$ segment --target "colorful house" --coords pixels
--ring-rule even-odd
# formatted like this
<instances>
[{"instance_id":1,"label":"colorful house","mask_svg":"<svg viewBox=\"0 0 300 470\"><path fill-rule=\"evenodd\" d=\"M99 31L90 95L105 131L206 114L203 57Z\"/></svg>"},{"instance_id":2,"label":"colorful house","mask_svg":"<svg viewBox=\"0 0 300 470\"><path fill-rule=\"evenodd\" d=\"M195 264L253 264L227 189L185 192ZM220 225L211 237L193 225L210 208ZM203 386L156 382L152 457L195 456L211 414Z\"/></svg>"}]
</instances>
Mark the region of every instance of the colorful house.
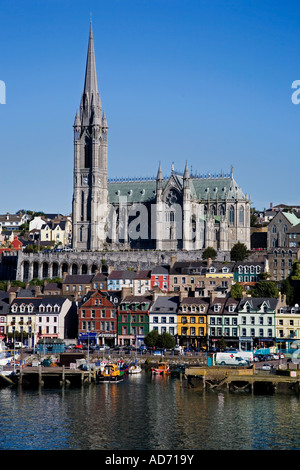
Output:
<instances>
[{"instance_id":1,"label":"colorful house","mask_svg":"<svg viewBox=\"0 0 300 470\"><path fill-rule=\"evenodd\" d=\"M133 346L137 348L144 343L144 338L149 332L149 311L152 300L151 296L126 296L119 305L118 314L118 339L119 345L126 346Z\"/></svg>"},{"instance_id":2,"label":"colorful house","mask_svg":"<svg viewBox=\"0 0 300 470\"><path fill-rule=\"evenodd\" d=\"M179 342L181 346L190 347L194 348L196 350L207 348L207 316L209 305L207 301L200 297L186 297L181 300L178 311L177 320L177 330Z\"/></svg>"},{"instance_id":3,"label":"colorful house","mask_svg":"<svg viewBox=\"0 0 300 470\"><path fill-rule=\"evenodd\" d=\"M117 307L110 298L107 292L96 290L94 291L89 291L83 298L78 310L78 330L79 334L78 338L80 343L92 345L106 345L113 348L117 343Z\"/></svg>"},{"instance_id":4,"label":"colorful house","mask_svg":"<svg viewBox=\"0 0 300 470\"><path fill-rule=\"evenodd\" d=\"M157 266L152 269L151 274L151 290L155 287L157 287L161 290L167 292L169 289L169 270L166 268L162 266Z\"/></svg>"}]
</instances>

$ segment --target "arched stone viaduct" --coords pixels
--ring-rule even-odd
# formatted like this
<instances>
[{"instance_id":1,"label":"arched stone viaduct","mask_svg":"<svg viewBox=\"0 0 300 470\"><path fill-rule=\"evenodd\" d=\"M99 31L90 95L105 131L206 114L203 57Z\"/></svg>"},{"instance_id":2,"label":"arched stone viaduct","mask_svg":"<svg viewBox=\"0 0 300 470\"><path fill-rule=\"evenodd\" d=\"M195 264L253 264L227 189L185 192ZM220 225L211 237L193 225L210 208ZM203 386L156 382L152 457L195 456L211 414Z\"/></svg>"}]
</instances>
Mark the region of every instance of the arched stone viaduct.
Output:
<instances>
[{"instance_id":1,"label":"arched stone viaduct","mask_svg":"<svg viewBox=\"0 0 300 470\"><path fill-rule=\"evenodd\" d=\"M202 251L173 251L165 252L140 250L140 251L108 252L72 252L68 253L64 252L36 253L18 253L16 279L22 281L30 281L35 278L42 280L58 277L63 277L63 273L74 274L92 274L96 272L110 273L113 269L135 269L139 266L140 269L151 269L154 265L169 264L174 256L179 261L197 260L202 258ZM218 254L218 260L229 260L227 251Z\"/></svg>"}]
</instances>

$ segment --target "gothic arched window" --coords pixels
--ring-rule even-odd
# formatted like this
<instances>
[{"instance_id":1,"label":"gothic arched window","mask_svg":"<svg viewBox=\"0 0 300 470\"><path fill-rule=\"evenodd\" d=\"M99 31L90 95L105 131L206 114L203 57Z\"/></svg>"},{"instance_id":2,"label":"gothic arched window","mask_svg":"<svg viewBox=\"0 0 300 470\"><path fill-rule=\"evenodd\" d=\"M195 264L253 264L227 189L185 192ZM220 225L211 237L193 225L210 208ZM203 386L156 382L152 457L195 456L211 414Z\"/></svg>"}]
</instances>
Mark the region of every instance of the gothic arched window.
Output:
<instances>
[{"instance_id":1,"label":"gothic arched window","mask_svg":"<svg viewBox=\"0 0 300 470\"><path fill-rule=\"evenodd\" d=\"M239 213L239 223L242 225L244 225L244 207L242 206L240 206Z\"/></svg>"},{"instance_id":2,"label":"gothic arched window","mask_svg":"<svg viewBox=\"0 0 300 470\"><path fill-rule=\"evenodd\" d=\"M229 213L229 222L230 224L234 224L234 217L235 219L234 211L234 207L232 206L230 206Z\"/></svg>"}]
</instances>

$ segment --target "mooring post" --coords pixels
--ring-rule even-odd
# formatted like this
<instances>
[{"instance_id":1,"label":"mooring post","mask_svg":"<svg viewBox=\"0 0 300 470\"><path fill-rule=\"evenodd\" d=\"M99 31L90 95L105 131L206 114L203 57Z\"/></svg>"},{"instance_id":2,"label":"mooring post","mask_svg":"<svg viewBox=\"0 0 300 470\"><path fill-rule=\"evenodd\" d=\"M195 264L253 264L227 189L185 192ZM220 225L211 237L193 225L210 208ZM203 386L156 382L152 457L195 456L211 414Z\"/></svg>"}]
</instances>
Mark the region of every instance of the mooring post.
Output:
<instances>
[{"instance_id":1,"label":"mooring post","mask_svg":"<svg viewBox=\"0 0 300 470\"><path fill-rule=\"evenodd\" d=\"M42 372L41 363L39 366L39 385L43 384L42 383Z\"/></svg>"},{"instance_id":2,"label":"mooring post","mask_svg":"<svg viewBox=\"0 0 300 470\"><path fill-rule=\"evenodd\" d=\"M62 368L62 385L66 384L65 383L65 365L63 365Z\"/></svg>"}]
</instances>

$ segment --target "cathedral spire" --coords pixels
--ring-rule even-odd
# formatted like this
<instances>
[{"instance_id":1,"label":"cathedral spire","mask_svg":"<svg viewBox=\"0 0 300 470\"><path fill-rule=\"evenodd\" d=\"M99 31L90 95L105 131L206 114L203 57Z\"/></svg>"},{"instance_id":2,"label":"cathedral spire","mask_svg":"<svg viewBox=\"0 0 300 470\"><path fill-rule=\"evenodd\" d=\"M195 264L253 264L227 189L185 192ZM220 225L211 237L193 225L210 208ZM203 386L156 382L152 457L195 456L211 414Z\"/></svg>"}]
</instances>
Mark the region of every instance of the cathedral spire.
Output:
<instances>
[{"instance_id":1,"label":"cathedral spire","mask_svg":"<svg viewBox=\"0 0 300 470\"><path fill-rule=\"evenodd\" d=\"M94 46L92 24L92 22L90 22L89 40L88 47L86 66L84 88L81 104L81 111L84 115L86 119L84 124L101 121L102 117L102 108L100 96L98 89L96 66Z\"/></svg>"},{"instance_id":2,"label":"cathedral spire","mask_svg":"<svg viewBox=\"0 0 300 470\"><path fill-rule=\"evenodd\" d=\"M185 179L189 179L190 177L188 168L188 164L186 161L186 164L183 177Z\"/></svg>"},{"instance_id":3,"label":"cathedral spire","mask_svg":"<svg viewBox=\"0 0 300 470\"><path fill-rule=\"evenodd\" d=\"M159 166L157 176L157 180L162 180L163 178L162 174L161 163L159 163Z\"/></svg>"},{"instance_id":4,"label":"cathedral spire","mask_svg":"<svg viewBox=\"0 0 300 470\"><path fill-rule=\"evenodd\" d=\"M94 47L93 36L92 26L92 22L90 22L89 42L88 47L85 78L84 93L94 94L98 94L98 89L97 78L96 67Z\"/></svg>"}]
</instances>

